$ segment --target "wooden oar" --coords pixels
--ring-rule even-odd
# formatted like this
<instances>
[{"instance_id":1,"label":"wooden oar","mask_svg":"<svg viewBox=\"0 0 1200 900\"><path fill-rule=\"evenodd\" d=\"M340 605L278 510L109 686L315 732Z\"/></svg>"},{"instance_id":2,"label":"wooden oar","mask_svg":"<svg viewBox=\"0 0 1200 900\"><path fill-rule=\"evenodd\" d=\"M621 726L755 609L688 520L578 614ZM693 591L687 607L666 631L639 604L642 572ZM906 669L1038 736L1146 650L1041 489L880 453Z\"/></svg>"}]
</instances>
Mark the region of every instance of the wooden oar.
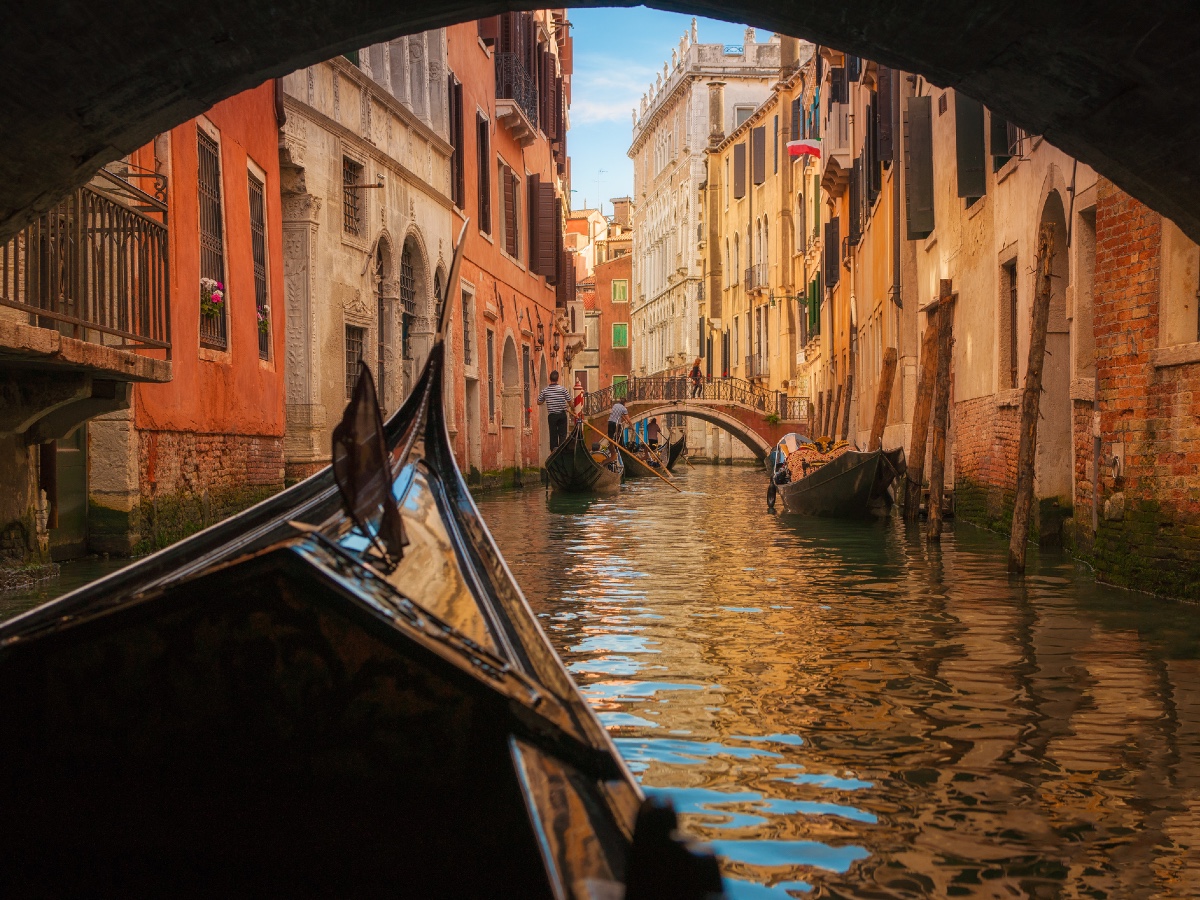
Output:
<instances>
[{"instance_id":1,"label":"wooden oar","mask_svg":"<svg viewBox=\"0 0 1200 900\"><path fill-rule=\"evenodd\" d=\"M659 477L678 492L682 493L682 490L672 482L664 477L659 472L632 453L628 455L652 473ZM582 420L584 425L590 429L603 439L611 441L612 439L600 432L595 427L590 425L586 420ZM614 445L617 442L613 441Z\"/></svg>"}]
</instances>

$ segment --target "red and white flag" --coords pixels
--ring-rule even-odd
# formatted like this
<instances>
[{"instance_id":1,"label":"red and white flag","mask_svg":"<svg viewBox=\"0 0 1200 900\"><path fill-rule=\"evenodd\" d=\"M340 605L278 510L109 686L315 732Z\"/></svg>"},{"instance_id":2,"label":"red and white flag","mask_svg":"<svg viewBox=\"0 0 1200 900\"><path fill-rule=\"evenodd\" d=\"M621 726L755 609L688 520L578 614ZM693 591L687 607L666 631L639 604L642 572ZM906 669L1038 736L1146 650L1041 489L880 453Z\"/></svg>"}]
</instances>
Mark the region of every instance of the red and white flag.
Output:
<instances>
[{"instance_id":1,"label":"red and white flag","mask_svg":"<svg viewBox=\"0 0 1200 900\"><path fill-rule=\"evenodd\" d=\"M789 141L786 145L790 156L796 157L807 155L820 159L822 154L820 139L801 139L803 140Z\"/></svg>"}]
</instances>

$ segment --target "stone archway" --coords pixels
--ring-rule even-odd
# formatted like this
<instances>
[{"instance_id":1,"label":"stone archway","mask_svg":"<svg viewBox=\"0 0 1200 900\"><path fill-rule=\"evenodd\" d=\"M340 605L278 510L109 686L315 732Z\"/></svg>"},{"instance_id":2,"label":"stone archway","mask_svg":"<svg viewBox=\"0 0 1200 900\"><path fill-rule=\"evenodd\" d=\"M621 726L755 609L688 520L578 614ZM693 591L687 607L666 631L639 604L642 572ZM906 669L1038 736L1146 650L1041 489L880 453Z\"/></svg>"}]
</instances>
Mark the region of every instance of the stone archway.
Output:
<instances>
[{"instance_id":1,"label":"stone archway","mask_svg":"<svg viewBox=\"0 0 1200 900\"><path fill-rule=\"evenodd\" d=\"M1073 0L1049 0L1019 11L1007 0L848 0L832 4L783 4L754 0L659 1L650 5L746 23L770 31L804 37L922 75L938 85L956 87L1032 133L1041 135L1172 219L1195 241L1200 236L1200 76L1187 62L1200 42L1200 9L1183 3L1104 4L1084 14ZM16 3L0 33L0 78L9 89L0 96L5 142L0 151L0 239L6 238L104 165L233 94L312 63L393 37L533 5L522 1L451 0L432 9L408 4L281 1L267 5L214 0L198 20L188 0L166 0L150 5L124 0L64 4ZM1135 123L1139 139L1130 141L1125 123ZM26 36L38 35L35 49Z\"/></svg>"},{"instance_id":2,"label":"stone archway","mask_svg":"<svg viewBox=\"0 0 1200 900\"><path fill-rule=\"evenodd\" d=\"M427 357L432 347L434 330L432 308L432 290L429 272L428 258L419 230L414 227L406 234L401 255L399 279L401 328L400 343L406 382L406 393L411 387L414 376Z\"/></svg>"},{"instance_id":3,"label":"stone archway","mask_svg":"<svg viewBox=\"0 0 1200 900\"><path fill-rule=\"evenodd\" d=\"M682 407L673 403L669 403L662 406L639 411L630 416L635 422L655 417L664 417L669 414L675 414L705 422L719 427L741 443L759 460L765 459L772 449L772 445L739 419L716 408L694 407Z\"/></svg>"},{"instance_id":4,"label":"stone archway","mask_svg":"<svg viewBox=\"0 0 1200 900\"><path fill-rule=\"evenodd\" d=\"M501 359L501 428L502 432L501 447L502 456L499 464L501 468L511 465L520 467L523 463L520 452L523 418L521 398L520 367L516 343L511 333L505 337Z\"/></svg>"},{"instance_id":5,"label":"stone archway","mask_svg":"<svg viewBox=\"0 0 1200 900\"><path fill-rule=\"evenodd\" d=\"M1064 206L1060 192L1055 188L1048 193L1043 206L1039 226L1050 224L1053 236L1054 255L1052 265L1051 301L1039 412L1035 470L1035 495L1038 500L1039 537L1043 545L1062 543L1062 521L1071 514L1073 502L1072 449L1072 402L1070 398L1071 364L1069 324L1066 305L1070 271Z\"/></svg>"},{"instance_id":6,"label":"stone archway","mask_svg":"<svg viewBox=\"0 0 1200 900\"><path fill-rule=\"evenodd\" d=\"M549 453L549 446L550 440L548 424L545 412L541 410L538 414L538 451L539 465L543 465ZM538 379L537 384L539 392L550 384L549 379L545 354L539 354L538 373Z\"/></svg>"}]
</instances>

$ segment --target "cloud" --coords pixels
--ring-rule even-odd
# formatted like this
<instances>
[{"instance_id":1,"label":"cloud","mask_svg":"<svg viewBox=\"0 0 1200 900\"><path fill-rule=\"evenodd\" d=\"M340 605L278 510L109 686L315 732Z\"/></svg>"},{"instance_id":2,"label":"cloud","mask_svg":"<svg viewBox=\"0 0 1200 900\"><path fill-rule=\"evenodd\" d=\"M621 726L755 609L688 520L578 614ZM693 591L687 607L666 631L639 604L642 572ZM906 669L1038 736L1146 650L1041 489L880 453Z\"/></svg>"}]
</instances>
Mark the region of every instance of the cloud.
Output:
<instances>
[{"instance_id":1,"label":"cloud","mask_svg":"<svg viewBox=\"0 0 1200 900\"><path fill-rule=\"evenodd\" d=\"M631 64L629 60L598 54L588 54L578 59L572 82L571 121L579 125L618 122L629 124L630 111L638 106L642 95L648 88L655 76L655 69L646 65Z\"/></svg>"}]
</instances>

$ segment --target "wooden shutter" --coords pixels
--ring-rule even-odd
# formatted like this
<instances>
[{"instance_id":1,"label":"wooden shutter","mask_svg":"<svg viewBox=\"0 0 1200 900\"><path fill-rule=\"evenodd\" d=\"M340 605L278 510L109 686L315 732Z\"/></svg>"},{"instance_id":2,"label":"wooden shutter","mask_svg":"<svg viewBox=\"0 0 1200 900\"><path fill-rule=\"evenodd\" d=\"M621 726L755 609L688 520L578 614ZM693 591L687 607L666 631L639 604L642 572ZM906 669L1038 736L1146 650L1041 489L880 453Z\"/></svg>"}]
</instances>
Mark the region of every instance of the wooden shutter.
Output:
<instances>
[{"instance_id":1,"label":"wooden shutter","mask_svg":"<svg viewBox=\"0 0 1200 900\"><path fill-rule=\"evenodd\" d=\"M993 159L993 171L998 170L1011 158L1008 137L1008 120L989 110L990 120L990 154Z\"/></svg>"},{"instance_id":2,"label":"wooden shutter","mask_svg":"<svg viewBox=\"0 0 1200 900\"><path fill-rule=\"evenodd\" d=\"M539 184L540 180L538 174L527 175L527 197L526 201L528 246L528 261L529 269L532 273L539 274L538 264L540 245L542 238L540 231L540 221L538 215Z\"/></svg>"},{"instance_id":3,"label":"wooden shutter","mask_svg":"<svg viewBox=\"0 0 1200 900\"><path fill-rule=\"evenodd\" d=\"M543 182L539 184L538 209L539 231L538 265L537 271L546 277L549 283L553 284L557 282L555 254L557 245L561 239L561 226L556 211L557 200L553 183Z\"/></svg>"},{"instance_id":4,"label":"wooden shutter","mask_svg":"<svg viewBox=\"0 0 1200 900\"><path fill-rule=\"evenodd\" d=\"M733 148L733 158L734 176L733 195L736 200L744 197L746 193L746 146L744 142L736 144Z\"/></svg>"},{"instance_id":5,"label":"wooden shutter","mask_svg":"<svg viewBox=\"0 0 1200 900\"><path fill-rule=\"evenodd\" d=\"M856 246L861 238L862 215L863 203L862 179L863 161L861 157L856 157L853 161L849 185L849 201L848 238L851 246Z\"/></svg>"},{"instance_id":6,"label":"wooden shutter","mask_svg":"<svg viewBox=\"0 0 1200 900\"><path fill-rule=\"evenodd\" d=\"M766 171L765 162L765 126L759 126L752 129L751 134L752 166L753 182L756 186L764 183Z\"/></svg>"},{"instance_id":7,"label":"wooden shutter","mask_svg":"<svg viewBox=\"0 0 1200 900\"><path fill-rule=\"evenodd\" d=\"M491 172L489 122L481 117L477 119L476 137L477 141L477 170L478 211L479 215L478 228L483 233L492 234L491 210L490 173Z\"/></svg>"},{"instance_id":8,"label":"wooden shutter","mask_svg":"<svg viewBox=\"0 0 1200 900\"><path fill-rule=\"evenodd\" d=\"M780 119L779 115L774 115L773 120L772 146L773 148L773 172L778 174L779 168L780 142L779 143L780 129Z\"/></svg>"},{"instance_id":9,"label":"wooden shutter","mask_svg":"<svg viewBox=\"0 0 1200 900\"><path fill-rule=\"evenodd\" d=\"M834 217L825 225L823 254L824 260L824 281L826 286L830 288L835 287L840 278L840 258L841 254L840 247L841 238L840 231L840 221L839 217Z\"/></svg>"},{"instance_id":10,"label":"wooden shutter","mask_svg":"<svg viewBox=\"0 0 1200 900\"><path fill-rule=\"evenodd\" d=\"M505 249L511 257L516 257L519 249L518 238L517 206L516 201L517 179L508 166L501 167L504 201Z\"/></svg>"},{"instance_id":11,"label":"wooden shutter","mask_svg":"<svg viewBox=\"0 0 1200 900\"><path fill-rule=\"evenodd\" d=\"M888 162L894 158L894 121L896 112L895 95L898 78L898 72L890 67L880 66L878 70L877 115L876 152L879 161Z\"/></svg>"},{"instance_id":12,"label":"wooden shutter","mask_svg":"<svg viewBox=\"0 0 1200 900\"><path fill-rule=\"evenodd\" d=\"M478 30L479 36L488 46L494 46L498 37L500 28L500 16L490 16L478 20Z\"/></svg>"},{"instance_id":13,"label":"wooden shutter","mask_svg":"<svg viewBox=\"0 0 1200 900\"><path fill-rule=\"evenodd\" d=\"M832 67L830 70L830 103L843 103L847 102L848 90L846 79L846 73L844 67Z\"/></svg>"},{"instance_id":14,"label":"wooden shutter","mask_svg":"<svg viewBox=\"0 0 1200 900\"><path fill-rule=\"evenodd\" d=\"M934 203L934 180L932 146L932 97L909 97L906 107L904 125L905 204L908 240L924 239L932 233L935 226Z\"/></svg>"},{"instance_id":15,"label":"wooden shutter","mask_svg":"<svg viewBox=\"0 0 1200 900\"><path fill-rule=\"evenodd\" d=\"M465 157L463 98L462 84L453 75L449 75L450 137L453 146L452 165L452 180L451 189L453 202L460 210L465 208Z\"/></svg>"},{"instance_id":16,"label":"wooden shutter","mask_svg":"<svg viewBox=\"0 0 1200 900\"><path fill-rule=\"evenodd\" d=\"M882 188L881 175L881 167L878 151L879 112L877 104L867 104L866 111L867 132L864 147L864 174L865 204L868 210L872 207Z\"/></svg>"},{"instance_id":17,"label":"wooden shutter","mask_svg":"<svg viewBox=\"0 0 1200 900\"><path fill-rule=\"evenodd\" d=\"M958 196L971 199L982 197L986 193L985 140L983 107L980 103L955 90L956 137Z\"/></svg>"},{"instance_id":18,"label":"wooden shutter","mask_svg":"<svg viewBox=\"0 0 1200 900\"><path fill-rule=\"evenodd\" d=\"M801 123L803 116L802 98L797 98L792 101L790 110L791 118L790 136L789 140L794 141L801 139Z\"/></svg>"}]
</instances>

